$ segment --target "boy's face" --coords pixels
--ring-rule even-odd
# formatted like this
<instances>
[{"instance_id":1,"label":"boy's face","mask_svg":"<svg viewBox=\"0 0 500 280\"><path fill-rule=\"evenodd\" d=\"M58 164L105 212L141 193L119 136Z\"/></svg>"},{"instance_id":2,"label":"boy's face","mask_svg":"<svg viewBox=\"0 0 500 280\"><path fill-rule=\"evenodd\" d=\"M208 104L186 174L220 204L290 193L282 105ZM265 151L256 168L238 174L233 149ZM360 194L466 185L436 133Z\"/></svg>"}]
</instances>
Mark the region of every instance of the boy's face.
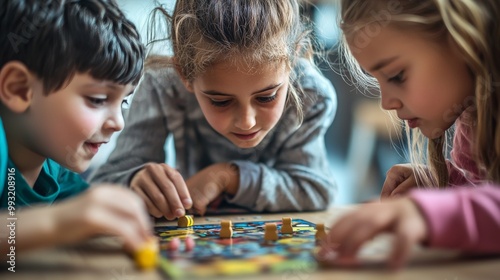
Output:
<instances>
[{"instance_id":1,"label":"boy's face","mask_svg":"<svg viewBox=\"0 0 500 280\"><path fill-rule=\"evenodd\" d=\"M81 172L87 169L92 158L98 151L100 146L108 142L113 133L122 129L124 125L122 114L122 101L134 90L132 85L119 85L112 82L95 80L89 74L76 74L72 80L66 86L59 90L46 95L42 94L42 82L35 82L33 89L33 99L28 110L22 118L24 135L22 140L25 147L32 152L46 158L50 158L62 165L76 172Z\"/></svg>"},{"instance_id":2,"label":"boy's face","mask_svg":"<svg viewBox=\"0 0 500 280\"><path fill-rule=\"evenodd\" d=\"M194 92L206 119L215 130L240 148L249 148L257 146L268 133L278 122L283 112L288 90L289 73L283 63L275 66L255 67L254 71L249 72L245 66L222 62L212 66L202 75L194 79L188 89Z\"/></svg>"},{"instance_id":3,"label":"boy's face","mask_svg":"<svg viewBox=\"0 0 500 280\"><path fill-rule=\"evenodd\" d=\"M474 93L472 77L466 64L452 44L442 37L440 43L417 32L401 31L390 26L380 27L380 32L368 38L366 36L371 29L361 29L353 36L348 38L348 44L355 58L366 71L377 79L381 89L382 107L387 110L395 110L399 118L407 122L410 128L419 128L424 135L429 138L437 138L454 123L456 119L473 100Z\"/></svg>"}]
</instances>

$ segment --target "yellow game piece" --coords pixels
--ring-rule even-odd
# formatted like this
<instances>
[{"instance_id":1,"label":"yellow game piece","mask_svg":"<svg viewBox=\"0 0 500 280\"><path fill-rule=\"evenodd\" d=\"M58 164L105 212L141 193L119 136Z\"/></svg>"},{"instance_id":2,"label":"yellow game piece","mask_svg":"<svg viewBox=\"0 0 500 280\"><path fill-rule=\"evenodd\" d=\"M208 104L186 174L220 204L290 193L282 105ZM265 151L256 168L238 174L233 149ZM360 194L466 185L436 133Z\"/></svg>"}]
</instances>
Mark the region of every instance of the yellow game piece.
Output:
<instances>
[{"instance_id":1,"label":"yellow game piece","mask_svg":"<svg viewBox=\"0 0 500 280\"><path fill-rule=\"evenodd\" d=\"M158 261L159 249L159 244L157 238L152 238L145 243L143 247L134 253L134 259L136 264L139 269L146 270L151 269L157 266Z\"/></svg>"},{"instance_id":2,"label":"yellow game piece","mask_svg":"<svg viewBox=\"0 0 500 280\"><path fill-rule=\"evenodd\" d=\"M278 240L278 238L277 225L274 223L266 223L265 226L265 230L264 237L265 241L274 241Z\"/></svg>"},{"instance_id":3,"label":"yellow game piece","mask_svg":"<svg viewBox=\"0 0 500 280\"><path fill-rule=\"evenodd\" d=\"M320 223L316 224L316 230L315 237L316 241L320 241L326 239L326 234L325 227L323 223Z\"/></svg>"},{"instance_id":4,"label":"yellow game piece","mask_svg":"<svg viewBox=\"0 0 500 280\"><path fill-rule=\"evenodd\" d=\"M284 234L293 234L292 219L289 217L283 217L282 220L281 233Z\"/></svg>"},{"instance_id":5,"label":"yellow game piece","mask_svg":"<svg viewBox=\"0 0 500 280\"><path fill-rule=\"evenodd\" d=\"M187 215L180 217L178 220L178 227L184 228L193 226L194 224L193 216L191 215Z\"/></svg>"},{"instance_id":6,"label":"yellow game piece","mask_svg":"<svg viewBox=\"0 0 500 280\"><path fill-rule=\"evenodd\" d=\"M220 238L232 238L233 231L232 226L232 221L230 220L223 220L222 222L221 220Z\"/></svg>"}]
</instances>

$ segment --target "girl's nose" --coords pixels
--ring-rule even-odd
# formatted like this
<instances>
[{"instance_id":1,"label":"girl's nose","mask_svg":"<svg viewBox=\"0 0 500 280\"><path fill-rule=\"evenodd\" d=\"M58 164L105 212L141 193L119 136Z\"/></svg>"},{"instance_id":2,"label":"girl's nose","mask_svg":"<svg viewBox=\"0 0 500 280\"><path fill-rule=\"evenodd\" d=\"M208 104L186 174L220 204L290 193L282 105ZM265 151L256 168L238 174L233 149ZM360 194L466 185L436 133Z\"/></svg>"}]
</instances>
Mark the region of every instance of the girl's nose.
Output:
<instances>
[{"instance_id":1,"label":"girl's nose","mask_svg":"<svg viewBox=\"0 0 500 280\"><path fill-rule=\"evenodd\" d=\"M256 122L256 114L254 109L250 107L245 109L236 111L237 117L234 125L239 129L243 130L244 131L252 129L255 126Z\"/></svg>"}]
</instances>

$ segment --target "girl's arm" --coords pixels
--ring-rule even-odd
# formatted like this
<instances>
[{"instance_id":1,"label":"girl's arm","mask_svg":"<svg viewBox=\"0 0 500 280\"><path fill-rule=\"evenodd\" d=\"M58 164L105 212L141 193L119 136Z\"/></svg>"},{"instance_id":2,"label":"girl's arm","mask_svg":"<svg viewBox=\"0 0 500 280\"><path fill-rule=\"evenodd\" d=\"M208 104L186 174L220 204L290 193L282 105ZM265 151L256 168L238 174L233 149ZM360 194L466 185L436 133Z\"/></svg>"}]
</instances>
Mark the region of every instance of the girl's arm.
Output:
<instances>
[{"instance_id":1,"label":"girl's arm","mask_svg":"<svg viewBox=\"0 0 500 280\"><path fill-rule=\"evenodd\" d=\"M306 74L299 80L306 93L303 99L305 116L302 125L291 133L279 133L289 127L295 127L293 116L281 121L290 123L275 128L276 132L273 141L283 142L282 147L276 158L275 163L271 166L264 164L240 160L230 162L237 165L239 170L239 187L234 197L227 199L231 203L237 204L258 211L297 211L326 209L333 201L336 193L336 186L329 167L324 140L325 133L333 121L337 104L335 91L330 82L317 71L310 66L304 70Z\"/></svg>"},{"instance_id":2,"label":"girl's arm","mask_svg":"<svg viewBox=\"0 0 500 280\"><path fill-rule=\"evenodd\" d=\"M500 244L499 240L500 232L500 186L486 185L479 187L462 187L451 190L437 190L433 191L425 190L415 190L411 192L410 197L418 206L427 221L429 235L428 236L428 245L432 247L453 248L465 251L480 252L500 252Z\"/></svg>"},{"instance_id":3,"label":"girl's arm","mask_svg":"<svg viewBox=\"0 0 500 280\"><path fill-rule=\"evenodd\" d=\"M362 245L380 233L387 232L393 235L391 254L388 258L388 264L395 268L401 267L410 256L412 247L416 244L421 243L433 247L455 249L467 252L482 253L500 253L500 244L497 239L500 234L500 186L483 186L476 188L458 188L438 190L413 190L408 197L393 199L382 202L364 204L341 217L332 225L327 237L322 241L321 248L317 255L318 261L339 265L351 265L357 263L358 252Z\"/></svg>"},{"instance_id":4,"label":"girl's arm","mask_svg":"<svg viewBox=\"0 0 500 280\"><path fill-rule=\"evenodd\" d=\"M97 172L89 179L93 182L108 182L119 183L125 185L129 185L132 176L148 162L165 163L165 158L164 145L169 132L166 123L167 114L164 109L160 100L160 96L168 96L164 91L170 90L165 86L161 87L160 83L168 83L168 81L159 79L159 72L147 71L134 94L133 101L125 119L125 127L118 137L116 146L105 164L98 168Z\"/></svg>"}]
</instances>

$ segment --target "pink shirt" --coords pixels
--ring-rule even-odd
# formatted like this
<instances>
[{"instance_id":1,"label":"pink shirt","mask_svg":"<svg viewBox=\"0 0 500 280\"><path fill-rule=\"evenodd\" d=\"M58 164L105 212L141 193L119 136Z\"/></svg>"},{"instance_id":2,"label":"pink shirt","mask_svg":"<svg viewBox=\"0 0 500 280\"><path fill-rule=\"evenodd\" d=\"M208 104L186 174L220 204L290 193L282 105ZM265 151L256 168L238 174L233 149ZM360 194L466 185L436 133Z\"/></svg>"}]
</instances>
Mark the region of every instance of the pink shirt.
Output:
<instances>
[{"instance_id":1,"label":"pink shirt","mask_svg":"<svg viewBox=\"0 0 500 280\"><path fill-rule=\"evenodd\" d=\"M453 248L471 252L487 252L496 253L500 252L500 186L481 182L483 177L473 159L471 148L471 129L458 119L456 126L453 148L451 155L454 164L449 164L450 176L450 184L458 188L442 190L413 190L409 196L415 201L424 215L429 226L429 247Z\"/></svg>"}]
</instances>

